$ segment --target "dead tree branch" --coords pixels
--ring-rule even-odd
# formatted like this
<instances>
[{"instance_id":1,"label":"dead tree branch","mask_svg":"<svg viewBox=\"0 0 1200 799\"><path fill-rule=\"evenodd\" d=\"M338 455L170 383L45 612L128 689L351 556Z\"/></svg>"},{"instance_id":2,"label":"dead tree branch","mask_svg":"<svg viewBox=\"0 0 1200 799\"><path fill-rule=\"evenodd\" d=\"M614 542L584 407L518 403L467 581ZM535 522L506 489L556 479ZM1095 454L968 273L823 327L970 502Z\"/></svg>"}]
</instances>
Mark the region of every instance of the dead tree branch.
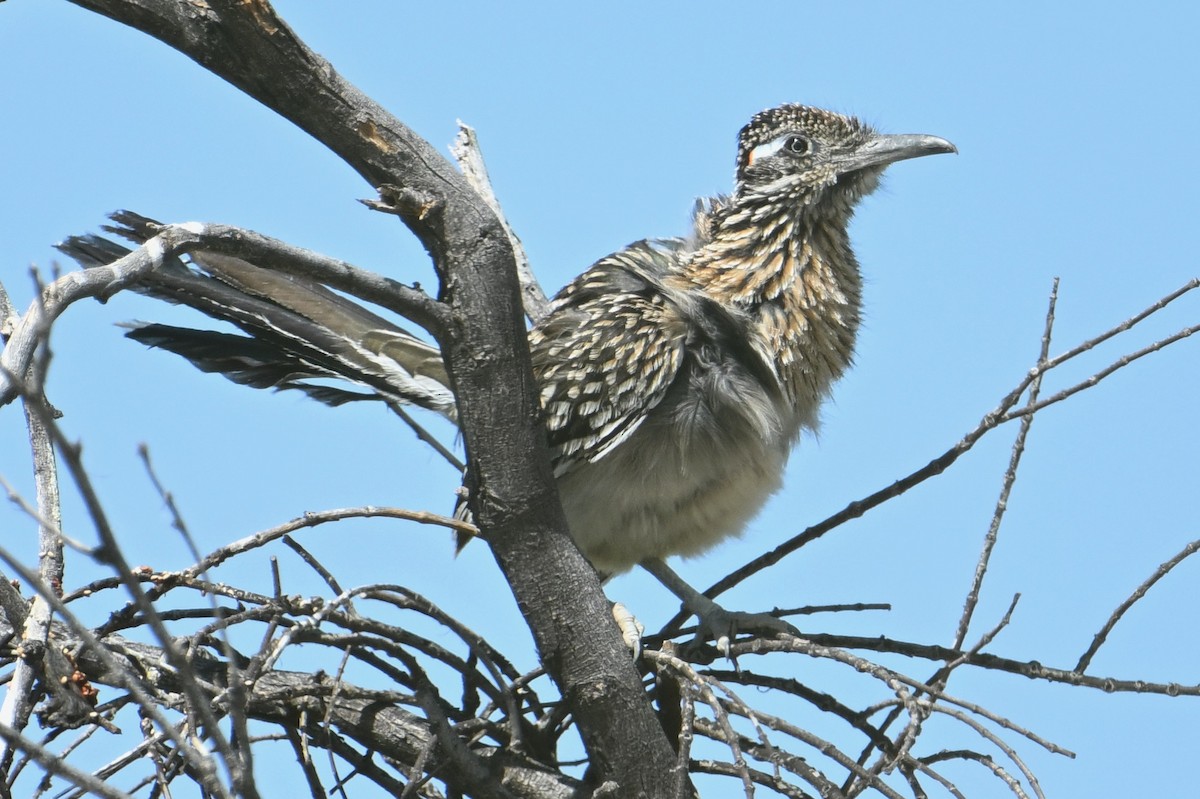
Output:
<instances>
[{"instance_id":1,"label":"dead tree branch","mask_svg":"<svg viewBox=\"0 0 1200 799\"><path fill-rule=\"evenodd\" d=\"M567 535L538 415L511 242L495 214L448 160L389 113L342 78L330 64L302 43L264 0L248 3L220 0L198 5L164 0L77 0L77 4L122 22L163 41L291 121L330 149L377 189L429 251L442 283L439 295L453 320L438 339L457 398L459 418L474 477L474 511L530 625L549 671L557 679L580 725L586 747L606 754L598 763L601 781L618 778L625 791L652 790L676 760L643 695L594 573ZM512 357L479 358L484 352L505 353ZM510 388L498 396L492 389L498 384Z\"/></svg>"}]
</instances>

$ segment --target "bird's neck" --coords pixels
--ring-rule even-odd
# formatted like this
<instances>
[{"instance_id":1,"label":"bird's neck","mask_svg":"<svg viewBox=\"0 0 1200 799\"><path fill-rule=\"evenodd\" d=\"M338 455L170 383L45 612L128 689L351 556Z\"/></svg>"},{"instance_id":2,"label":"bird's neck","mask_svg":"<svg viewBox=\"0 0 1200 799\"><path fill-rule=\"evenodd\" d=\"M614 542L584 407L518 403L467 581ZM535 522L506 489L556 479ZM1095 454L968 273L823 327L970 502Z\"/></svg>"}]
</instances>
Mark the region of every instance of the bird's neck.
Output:
<instances>
[{"instance_id":1,"label":"bird's neck","mask_svg":"<svg viewBox=\"0 0 1200 799\"><path fill-rule=\"evenodd\" d=\"M848 238L849 213L796 213L795 206L781 210L778 204L760 204L732 199L710 209L706 217L698 219L697 248L683 269L683 278L713 299L744 314L754 345L777 370L781 383L801 417L812 415L834 381L851 365L861 309L861 274ZM804 424L814 423L816 418L802 418Z\"/></svg>"}]
</instances>

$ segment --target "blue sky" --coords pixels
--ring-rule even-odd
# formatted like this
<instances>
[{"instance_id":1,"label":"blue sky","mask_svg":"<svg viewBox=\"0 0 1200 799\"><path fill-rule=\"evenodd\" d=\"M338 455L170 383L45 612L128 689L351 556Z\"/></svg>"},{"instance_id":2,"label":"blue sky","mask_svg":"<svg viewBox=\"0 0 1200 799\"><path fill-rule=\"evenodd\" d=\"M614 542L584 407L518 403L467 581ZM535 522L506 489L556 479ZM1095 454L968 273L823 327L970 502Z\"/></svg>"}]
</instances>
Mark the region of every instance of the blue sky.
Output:
<instances>
[{"instance_id":1,"label":"blue sky","mask_svg":"<svg viewBox=\"0 0 1200 799\"><path fill-rule=\"evenodd\" d=\"M887 131L933 133L955 141L961 154L900 163L856 217L853 234L866 277L866 320L855 368L837 387L818 438L806 439L792 459L786 487L743 536L680 569L700 587L858 497L912 471L960 439L1033 365L1053 277L1061 277L1054 352L1114 325L1197 275L1194 184L1200 176L1195 38L1200 12L1183 4L958 4L681 4L506 8L496 4L318 3L278 2L281 14L346 76L437 146L450 143L459 118L478 128L498 195L547 289L554 290L599 257L639 238L683 233L693 198L730 189L736 131L758 109L794 100L856 114ZM108 211L125 207L168 221L204 220L240 224L408 281L435 284L425 256L399 224L356 203L373 192L355 174L296 129L161 44L62 2L8 1L0 9L0 277L23 309L31 297L28 265L50 270L63 236L96 229ZM132 560L168 570L190 562L135 457L144 441L204 550L309 510L377 503L447 512L457 477L379 408L326 409L300 397L251 392L122 339L114 323L133 318L199 322L188 313L125 296L72 308L56 329L49 397L65 414ZM1013 620L990 651L1069 668L1113 608L1160 563L1198 536L1198 344L1187 341L1144 360L1036 419L977 617L977 636L999 619L1015 591L1023 595ZM893 602L891 613L805 619L805 628L950 643L1016 429L996 431L945 475L818 542L725 598L739 608L854 601ZM949 688L1079 753L1075 762L1023 748L1049 796L1173 794L1192 751L1198 700L1119 696L1042 685L1012 676L959 673ZM346 584L396 580L424 592L472 625L527 652L527 635L485 549L476 545L455 561L449 538L430 528L357 524L304 537ZM1095 661L1093 674L1195 683L1200 563L1183 564L1127 616ZM1047 393L1084 377L1124 353L1200 320L1199 296L1048 379ZM675 603L645 575L628 575L608 587L652 627L675 613ZM0 474L29 491L20 411L0 410ZM31 552L34 529L13 507L0 507L5 545ZM290 592L321 590L299 562L278 551ZM269 586L265 556L227 575ZM91 535L72 498L67 528L82 539ZM96 571L77 559L67 582L83 582Z\"/></svg>"}]
</instances>

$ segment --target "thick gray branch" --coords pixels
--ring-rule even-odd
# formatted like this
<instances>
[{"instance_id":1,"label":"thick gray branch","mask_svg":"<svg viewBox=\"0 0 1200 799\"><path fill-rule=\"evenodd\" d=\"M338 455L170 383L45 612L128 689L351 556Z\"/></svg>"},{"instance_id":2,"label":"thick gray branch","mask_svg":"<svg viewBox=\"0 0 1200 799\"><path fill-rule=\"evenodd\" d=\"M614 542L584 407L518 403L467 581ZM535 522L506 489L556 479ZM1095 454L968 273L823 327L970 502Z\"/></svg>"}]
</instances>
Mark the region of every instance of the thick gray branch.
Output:
<instances>
[{"instance_id":1,"label":"thick gray branch","mask_svg":"<svg viewBox=\"0 0 1200 799\"><path fill-rule=\"evenodd\" d=\"M625 795L664 794L675 757L645 697L640 682L611 618L595 573L570 541L554 485L532 375L511 243L498 218L449 161L389 113L339 76L332 66L302 43L264 0L210 0L206 3L180 3L175 0L75 0L76 4L105 15L162 40L299 126L344 160L375 188L388 188L385 198L429 250L442 281L439 298L450 307L451 323L439 339L459 406L459 417L473 472L475 515L529 623L547 667L568 699L600 779L619 783Z\"/></svg>"},{"instance_id":2,"label":"thick gray branch","mask_svg":"<svg viewBox=\"0 0 1200 799\"><path fill-rule=\"evenodd\" d=\"M305 732L317 745L330 745L330 729L321 723L326 717L334 732L403 765L416 764L430 746L431 726L428 720L376 699L360 698L369 693L342 682L335 695L333 680L302 672L272 671L261 676L246 697L246 715L250 718ZM528 799L565 799L578 795L579 783L574 779L509 752L480 747L474 752L486 760L503 785L514 795ZM161 668L163 653L159 648L112 635L104 639L114 655L128 663L135 672L153 676L158 690L169 692L180 688L171 670ZM112 674L109 664L84 647L75 660L93 684L122 686L121 676ZM225 683L226 664L199 652L193 662L193 674L200 684L219 687ZM55 646L80 651L82 643L63 626L55 624L54 631ZM0 619L0 636L9 636L13 627ZM454 785L454 774L441 774L441 778Z\"/></svg>"}]
</instances>

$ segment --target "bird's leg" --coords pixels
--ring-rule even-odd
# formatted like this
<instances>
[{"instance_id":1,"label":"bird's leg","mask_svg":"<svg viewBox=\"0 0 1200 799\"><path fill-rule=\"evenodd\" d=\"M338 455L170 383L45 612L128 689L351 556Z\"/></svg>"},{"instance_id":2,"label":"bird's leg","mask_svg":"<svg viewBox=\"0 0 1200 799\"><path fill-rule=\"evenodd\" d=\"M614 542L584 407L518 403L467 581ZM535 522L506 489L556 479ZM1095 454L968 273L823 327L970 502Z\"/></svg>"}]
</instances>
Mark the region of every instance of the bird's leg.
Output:
<instances>
[{"instance_id":1,"label":"bird's leg","mask_svg":"<svg viewBox=\"0 0 1200 799\"><path fill-rule=\"evenodd\" d=\"M719 651L728 656L731 641L739 632L784 633L798 634L797 629L784 620L768 613L751 613L726 610L688 584L660 559L652 558L641 561L639 565L653 576L682 601L684 607L698 617L697 641L709 636L714 640Z\"/></svg>"}]
</instances>

